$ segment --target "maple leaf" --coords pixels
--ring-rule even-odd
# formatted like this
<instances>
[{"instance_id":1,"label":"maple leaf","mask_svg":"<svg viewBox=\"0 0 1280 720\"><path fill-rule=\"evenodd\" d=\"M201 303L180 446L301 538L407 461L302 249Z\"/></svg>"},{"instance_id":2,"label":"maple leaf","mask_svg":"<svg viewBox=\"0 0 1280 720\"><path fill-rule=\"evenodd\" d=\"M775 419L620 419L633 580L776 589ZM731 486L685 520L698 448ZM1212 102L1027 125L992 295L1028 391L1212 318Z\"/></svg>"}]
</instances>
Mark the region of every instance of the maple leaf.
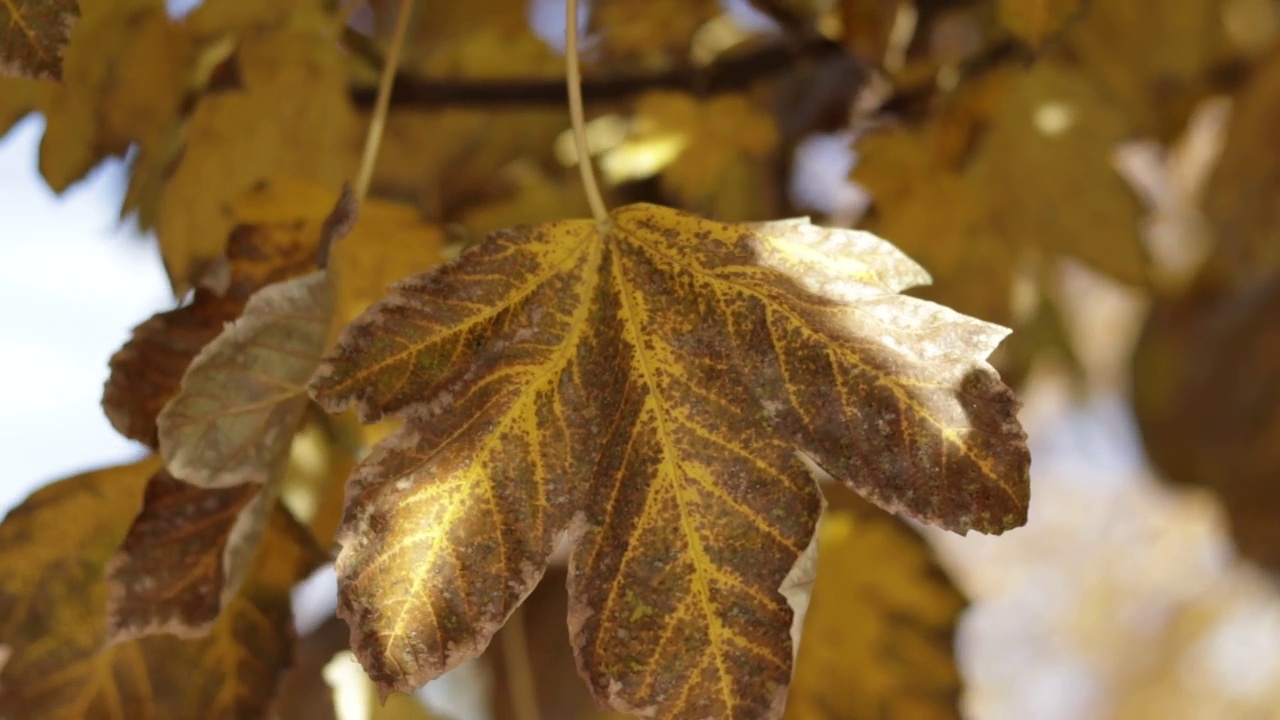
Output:
<instances>
[{"instance_id":1,"label":"maple leaf","mask_svg":"<svg viewBox=\"0 0 1280 720\"><path fill-rule=\"evenodd\" d=\"M1015 34L1035 49L1040 50L1047 40L1059 33L1068 22L1081 12L1081 0L1000 0L999 7L1001 21Z\"/></svg>"},{"instance_id":2,"label":"maple leaf","mask_svg":"<svg viewBox=\"0 0 1280 720\"><path fill-rule=\"evenodd\" d=\"M104 646L106 588L103 582L103 565L125 535L149 479L159 467L159 458L153 457L134 464L84 474L43 487L10 512L0 524L0 637L4 638L7 660L0 670L0 716L77 720L87 717L186 717L196 707L204 718L260 717L269 705L278 676L289 661L293 635L289 592L315 565L314 546L300 547L289 538L270 532L245 582L205 637L194 641L160 635Z\"/></svg>"},{"instance_id":3,"label":"maple leaf","mask_svg":"<svg viewBox=\"0 0 1280 720\"><path fill-rule=\"evenodd\" d=\"M407 421L353 472L339 543L340 614L352 627L353 649L383 690L413 688L480 652L507 616L536 584L558 539L567 531L571 540L570 626L578 663L598 699L614 709L673 717L766 717L780 712L790 674L792 612L783 593L806 557L821 502L808 465L815 464L881 505L959 531L999 532L1025 523L1029 461L1012 394L983 360L1007 331L896 292L929 279L926 273L889 244L863 232L821 229L798 220L752 226L722 224L658 206L632 205L613 211L607 231L590 221L567 221L495 233L452 262L401 282L346 330L311 382L314 397L332 412L356 403L365 422L396 414Z\"/></svg>"},{"instance_id":4,"label":"maple leaf","mask_svg":"<svg viewBox=\"0 0 1280 720\"><path fill-rule=\"evenodd\" d=\"M869 720L882 717L931 719L959 718L960 676L952 649L957 619L967 603L934 558L926 541L902 520L888 515L839 486L823 485L829 504L820 522L817 578L806 615L784 720L826 719Z\"/></svg>"},{"instance_id":5,"label":"maple leaf","mask_svg":"<svg viewBox=\"0 0 1280 720\"><path fill-rule=\"evenodd\" d=\"M1118 280L1137 285L1146 283L1146 257L1139 229L1143 209L1136 195L1109 161L1114 148L1128 137L1128 124L1085 79L1061 65L1045 61L1013 80L976 152L972 169L977 181L989 191L992 222L1007 238L1034 238L1049 252L1071 255Z\"/></svg>"},{"instance_id":6,"label":"maple leaf","mask_svg":"<svg viewBox=\"0 0 1280 720\"><path fill-rule=\"evenodd\" d=\"M0 5L0 76L60 79L62 72L62 57L73 27L79 14L78 2L74 0L1 0Z\"/></svg>"}]
</instances>

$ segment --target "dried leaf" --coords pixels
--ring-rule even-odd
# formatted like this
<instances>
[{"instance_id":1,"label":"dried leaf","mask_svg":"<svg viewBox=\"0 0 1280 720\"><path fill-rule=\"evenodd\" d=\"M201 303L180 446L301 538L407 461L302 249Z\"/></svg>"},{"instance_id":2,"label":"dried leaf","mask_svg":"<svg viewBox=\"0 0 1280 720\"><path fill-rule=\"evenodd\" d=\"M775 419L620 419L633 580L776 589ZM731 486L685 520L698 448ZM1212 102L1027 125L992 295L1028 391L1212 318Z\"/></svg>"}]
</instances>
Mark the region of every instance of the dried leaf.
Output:
<instances>
[{"instance_id":1,"label":"dried leaf","mask_svg":"<svg viewBox=\"0 0 1280 720\"><path fill-rule=\"evenodd\" d=\"M264 484L279 468L307 405L306 384L318 364L332 320L333 300L327 274L322 271L267 286L250 297L243 314L198 354L184 375L178 395L162 410L157 420L161 452L171 473L189 483L207 488L224 488L244 483Z\"/></svg>"},{"instance_id":2,"label":"dried leaf","mask_svg":"<svg viewBox=\"0 0 1280 720\"><path fill-rule=\"evenodd\" d=\"M838 486L823 487L831 503L819 524L818 576L805 620L785 720L872 720L883 718L942 719L959 717L960 678L952 645L956 622L966 602L947 577L923 539L904 522L881 511Z\"/></svg>"},{"instance_id":3,"label":"dried leaf","mask_svg":"<svg viewBox=\"0 0 1280 720\"><path fill-rule=\"evenodd\" d=\"M1016 35L1035 49L1041 49L1047 40L1055 36L1076 16L1080 13L1082 0L999 0L1000 21Z\"/></svg>"},{"instance_id":4,"label":"dried leaf","mask_svg":"<svg viewBox=\"0 0 1280 720\"><path fill-rule=\"evenodd\" d=\"M357 403L366 422L391 414L408 417L352 474L346 518L339 534L340 615L353 627L353 649L383 690L413 688L478 653L541 576L557 539L568 529L571 537L570 626L580 666L600 701L619 711L649 709L666 717L777 716L790 674L792 613L781 590L808 548L820 502L807 463L813 462L879 504L960 531L1000 532L1025 522L1029 461L1012 394L983 361L1006 331L896 292L928 280L925 272L891 246L864 232L820 229L799 219L755 226L724 225L653 205L616 209L604 234L593 221L567 221L497 233L455 261L402 282L352 326L312 380L313 395L332 412Z\"/></svg>"},{"instance_id":5,"label":"dried leaf","mask_svg":"<svg viewBox=\"0 0 1280 720\"><path fill-rule=\"evenodd\" d=\"M1280 384L1280 335L1275 319L1280 309L1280 274L1274 272L1268 277L1226 292L1195 287L1186 295L1154 304L1133 356L1134 409L1147 451L1154 465L1172 482L1209 487L1219 494L1230 516L1233 537L1240 553L1274 572L1280 572L1280 487L1275 480L1280 474Z\"/></svg>"},{"instance_id":6,"label":"dried leaf","mask_svg":"<svg viewBox=\"0 0 1280 720\"><path fill-rule=\"evenodd\" d=\"M238 590L263 534L274 498L257 486L243 485L221 489L203 489L178 480L161 469L147 483L142 507L117 551L106 566L108 641L128 640L155 634L170 634L182 637L199 637L207 634L224 606Z\"/></svg>"},{"instance_id":7,"label":"dried leaf","mask_svg":"<svg viewBox=\"0 0 1280 720\"><path fill-rule=\"evenodd\" d=\"M312 267L317 235L307 232L305 204L281 215L272 188L262 188L241 199L236 212L242 223L232 231L220 269L224 280L217 289L208 283L196 288L191 304L156 315L134 329L131 339L110 360L111 373L104 388L103 408L112 425L124 436L158 449L156 417L178 392L180 383L193 358L231 322L239 316L250 296L262 287L299 274ZM332 206L333 194L325 194L326 201Z\"/></svg>"},{"instance_id":8,"label":"dried leaf","mask_svg":"<svg viewBox=\"0 0 1280 720\"><path fill-rule=\"evenodd\" d=\"M77 0L7 0L0 3L0 76L15 77L60 79L62 72L62 57L79 13Z\"/></svg>"},{"instance_id":9,"label":"dried leaf","mask_svg":"<svg viewBox=\"0 0 1280 720\"><path fill-rule=\"evenodd\" d=\"M135 464L80 475L42 488L9 513L0 527L0 633L10 654L0 673L0 717L80 720L87 717L186 717L197 707L202 718L230 720L263 715L274 693L278 676L289 660L293 636L289 591L314 566L311 550L286 542L265 547L239 594L232 599L207 637L193 641L161 635L104 646L106 589L103 582L103 565L125 535L149 478L160 466L156 457Z\"/></svg>"}]
</instances>

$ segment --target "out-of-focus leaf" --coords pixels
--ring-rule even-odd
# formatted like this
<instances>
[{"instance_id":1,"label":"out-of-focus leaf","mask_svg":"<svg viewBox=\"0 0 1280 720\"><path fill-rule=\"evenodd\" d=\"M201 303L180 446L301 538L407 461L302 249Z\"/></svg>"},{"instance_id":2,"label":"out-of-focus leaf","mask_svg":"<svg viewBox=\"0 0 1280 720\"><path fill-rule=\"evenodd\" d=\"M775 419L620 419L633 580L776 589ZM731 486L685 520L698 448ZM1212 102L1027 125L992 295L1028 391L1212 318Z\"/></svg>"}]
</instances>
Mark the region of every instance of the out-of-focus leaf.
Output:
<instances>
[{"instance_id":1,"label":"out-of-focus leaf","mask_svg":"<svg viewBox=\"0 0 1280 720\"><path fill-rule=\"evenodd\" d=\"M927 267L934 283L917 291L922 297L945 304L967 314L1005 324L1011 322L1011 287L1015 262L1015 247L990 226L988 199L981 184L930 158L931 136L902 130L869 134L858 142L859 161L851 178L869 191L877 210L867 229L887 239ZM983 277L983 282L973 282L973 277Z\"/></svg>"},{"instance_id":2,"label":"out-of-focus leaf","mask_svg":"<svg viewBox=\"0 0 1280 720\"><path fill-rule=\"evenodd\" d=\"M1041 49L1047 40L1055 36L1076 16L1081 12L1082 0L999 0L1000 21L1016 35L1035 49Z\"/></svg>"},{"instance_id":3,"label":"out-of-focus leaf","mask_svg":"<svg viewBox=\"0 0 1280 720\"><path fill-rule=\"evenodd\" d=\"M491 232L519 225L532 224L568 217L586 216L590 211L576 167L556 178L528 165L517 165L510 168L503 177L510 189L508 194L468 210L460 220L475 239L480 239Z\"/></svg>"},{"instance_id":4,"label":"out-of-focus leaf","mask_svg":"<svg viewBox=\"0 0 1280 720\"><path fill-rule=\"evenodd\" d=\"M432 223L454 218L461 209L484 203L495 195L493 178L501 169L517 159L550 160L555 137L569 125L562 108L512 107L496 113L489 109L452 108L394 110L389 115L371 186L374 195L412 199ZM522 21L514 27L508 23L486 23L464 34L427 45L430 49L418 63L407 66L416 74L429 78L485 81L555 79L564 77L563 58L549 47Z\"/></svg>"},{"instance_id":5,"label":"out-of-focus leaf","mask_svg":"<svg viewBox=\"0 0 1280 720\"><path fill-rule=\"evenodd\" d=\"M497 232L452 262L402 282L347 330L312 382L313 395L332 412L356 404L367 422L392 414L407 417L405 426L379 445L352 475L347 515L339 532L340 615L353 627L353 648L380 688L410 690L479 652L541 576L555 543L567 529L571 536L570 626L578 661L597 699L615 709L651 710L667 717L777 716L790 674L792 599L797 600L819 502L807 460L879 503L958 531L1000 532L1025 522L1029 461L1012 394L983 360L1006 331L897 292L927 280L927 273L891 246L864 232L821 229L802 220L729 226L657 206L633 205L613 211L607 231L588 219Z\"/></svg>"},{"instance_id":6,"label":"out-of-focus leaf","mask_svg":"<svg viewBox=\"0 0 1280 720\"><path fill-rule=\"evenodd\" d=\"M682 207L724 221L754 221L774 217L769 200L771 194L767 180L772 167L768 160L776 150L779 139L773 118L742 94L721 95L702 102L687 94L675 92L652 92L641 97L636 104L636 129L630 138L610 151L601 161L606 172L624 180L661 174L661 185Z\"/></svg>"},{"instance_id":7,"label":"out-of-focus leaf","mask_svg":"<svg viewBox=\"0 0 1280 720\"><path fill-rule=\"evenodd\" d=\"M959 718L960 677L954 656L953 639L957 618L967 603L937 562L925 540L906 523L869 504L846 489L835 485L823 487L830 504L819 525L817 577L805 620L785 720L878 720L885 717L921 720Z\"/></svg>"},{"instance_id":8,"label":"out-of-focus leaf","mask_svg":"<svg viewBox=\"0 0 1280 720\"><path fill-rule=\"evenodd\" d=\"M658 70L688 64L690 47L694 34L702 25L720 12L719 0L596 0L591 5L588 30L595 45L592 52L594 64L604 69L621 69L631 72Z\"/></svg>"},{"instance_id":9,"label":"out-of-focus leaf","mask_svg":"<svg viewBox=\"0 0 1280 720\"><path fill-rule=\"evenodd\" d=\"M251 295L261 288L313 268L320 223L336 195L324 192L317 197L297 192L282 193L276 185L253 189L233 206L240 224L230 234L225 255L209 270L206 281L196 288L191 304L156 315L134 329L131 339L110 360L111 373L104 388L103 407L110 422L123 435L158 449L156 417L178 392L182 379L194 357L230 323L240 315Z\"/></svg>"},{"instance_id":10,"label":"out-of-focus leaf","mask_svg":"<svg viewBox=\"0 0 1280 720\"><path fill-rule=\"evenodd\" d=\"M87 717L148 718L188 717L198 707L200 717L224 720L262 716L274 694L277 679L290 658L293 636L289 589L314 568L313 547L304 548L286 540L277 544L270 533L240 592L232 599L206 637L194 641L161 635L104 646L106 624L103 567L126 533L150 477L160 466L156 457L135 464L80 475L42 488L9 513L0 527L0 631L8 658L0 672L0 717L80 720Z\"/></svg>"},{"instance_id":11,"label":"out-of-focus leaf","mask_svg":"<svg viewBox=\"0 0 1280 720\"><path fill-rule=\"evenodd\" d=\"M1128 138L1128 124L1086 80L1063 66L1044 60L1014 80L974 158L975 180L986 190L994 227L1012 242L1035 243L1050 253L1073 256L1123 283L1145 284L1146 262L1140 231L1142 207L1136 195L1111 165L1110 156L1117 144Z\"/></svg>"},{"instance_id":12,"label":"out-of-focus leaf","mask_svg":"<svg viewBox=\"0 0 1280 720\"><path fill-rule=\"evenodd\" d=\"M269 285L250 297L243 314L198 354L184 375L179 393L166 405L157 419L160 447L169 470L182 480L201 487L224 488L244 483L264 484L279 468L307 404L306 383L317 367L332 320L333 301L327 273L321 271Z\"/></svg>"},{"instance_id":13,"label":"out-of-focus leaf","mask_svg":"<svg viewBox=\"0 0 1280 720\"><path fill-rule=\"evenodd\" d=\"M28 114L41 108L48 102L48 98L56 89L57 85L51 81L17 77L0 77L0 137L7 133L9 129Z\"/></svg>"},{"instance_id":14,"label":"out-of-focus leaf","mask_svg":"<svg viewBox=\"0 0 1280 720\"><path fill-rule=\"evenodd\" d=\"M185 147L157 202L156 231L174 289L182 293L194 282L204 266L223 252L229 232L237 221L231 206L236 198L265 181L292 178L311 181L335 192L355 167L358 127L347 96L347 82L338 45L323 24L313 27L301 21L244 36L234 55L241 87L204 96L187 122Z\"/></svg>"},{"instance_id":15,"label":"out-of-focus leaf","mask_svg":"<svg viewBox=\"0 0 1280 720\"><path fill-rule=\"evenodd\" d=\"M1277 141L1275 129L1280 126L1280 52L1274 52L1235 99L1230 124L1225 133L1226 141L1218 164L1208 185L1204 202L1205 212L1214 230L1219 247L1214 260L1222 265L1221 269L1237 282L1247 282L1274 273L1280 265L1280 163L1275 160Z\"/></svg>"},{"instance_id":16,"label":"out-of-focus leaf","mask_svg":"<svg viewBox=\"0 0 1280 720\"><path fill-rule=\"evenodd\" d=\"M147 0L96 5L76 23L66 55L61 86L50 96L46 110L47 125L40 152L40 170L51 187L59 193L84 175L106 156L123 154L131 143L141 143L143 153L150 153L176 120L190 81L196 54L195 40L185 27L170 21L163 2Z\"/></svg>"},{"instance_id":17,"label":"out-of-focus leaf","mask_svg":"<svg viewBox=\"0 0 1280 720\"><path fill-rule=\"evenodd\" d=\"M1275 274L1228 291L1196 286L1184 296L1154 304L1133 357L1134 407L1148 455L1166 477L1176 482L1210 487L1220 495L1230 517L1233 537L1242 554L1272 571L1280 573L1280 498L1280 369L1280 274Z\"/></svg>"},{"instance_id":18,"label":"out-of-focus leaf","mask_svg":"<svg viewBox=\"0 0 1280 720\"><path fill-rule=\"evenodd\" d=\"M79 13L78 0L8 0L0 3L0 77L16 77L60 79L62 74L62 57Z\"/></svg>"},{"instance_id":19,"label":"out-of-focus leaf","mask_svg":"<svg viewBox=\"0 0 1280 720\"><path fill-rule=\"evenodd\" d=\"M349 237L336 242L330 250L329 272L333 284L338 325L344 326L353 320L374 302L384 296L388 285L434 266L443 260L445 240L439 227L424 222L418 209L409 205L376 199L368 199L361 208L359 218Z\"/></svg>"},{"instance_id":20,"label":"out-of-focus leaf","mask_svg":"<svg viewBox=\"0 0 1280 720\"><path fill-rule=\"evenodd\" d=\"M1208 91L1207 74L1216 51L1222 42L1223 28L1218 10L1222 0L1182 0L1174 4L1161 0L1129 0L1125 2L1088 2L1079 20L1068 29L1066 43L1084 71L1094 82L1107 101L1107 107L1119 112L1136 134L1154 135L1163 140L1170 140L1180 132L1196 101Z\"/></svg>"}]
</instances>

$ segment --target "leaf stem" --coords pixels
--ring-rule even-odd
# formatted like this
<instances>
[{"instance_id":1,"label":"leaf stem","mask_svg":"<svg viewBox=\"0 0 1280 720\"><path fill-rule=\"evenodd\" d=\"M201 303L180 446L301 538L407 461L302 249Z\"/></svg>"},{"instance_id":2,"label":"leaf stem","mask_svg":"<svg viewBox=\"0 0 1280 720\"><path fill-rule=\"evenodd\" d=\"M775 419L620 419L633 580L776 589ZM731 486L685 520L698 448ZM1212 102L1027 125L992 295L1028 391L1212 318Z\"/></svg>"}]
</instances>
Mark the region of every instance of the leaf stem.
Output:
<instances>
[{"instance_id":1,"label":"leaf stem","mask_svg":"<svg viewBox=\"0 0 1280 720\"><path fill-rule=\"evenodd\" d=\"M536 687L532 671L524 619L524 608L522 604L516 608L500 631L500 637L503 661L511 705L516 720L540 720L540 713L537 701Z\"/></svg>"},{"instance_id":2,"label":"leaf stem","mask_svg":"<svg viewBox=\"0 0 1280 720\"><path fill-rule=\"evenodd\" d=\"M382 68L375 105L371 117L355 186L355 195L357 203L362 205L366 198L382 137L389 108L391 90L402 50L413 3L413 0L401 0L390 44Z\"/></svg>"},{"instance_id":3,"label":"leaf stem","mask_svg":"<svg viewBox=\"0 0 1280 720\"><path fill-rule=\"evenodd\" d=\"M578 0L566 0L566 28L565 32L567 69L566 80L569 99L569 108L577 153L579 169L587 199L597 223L604 224L608 222L608 212L604 203L593 169L587 142L581 85L581 73L578 49Z\"/></svg>"}]
</instances>

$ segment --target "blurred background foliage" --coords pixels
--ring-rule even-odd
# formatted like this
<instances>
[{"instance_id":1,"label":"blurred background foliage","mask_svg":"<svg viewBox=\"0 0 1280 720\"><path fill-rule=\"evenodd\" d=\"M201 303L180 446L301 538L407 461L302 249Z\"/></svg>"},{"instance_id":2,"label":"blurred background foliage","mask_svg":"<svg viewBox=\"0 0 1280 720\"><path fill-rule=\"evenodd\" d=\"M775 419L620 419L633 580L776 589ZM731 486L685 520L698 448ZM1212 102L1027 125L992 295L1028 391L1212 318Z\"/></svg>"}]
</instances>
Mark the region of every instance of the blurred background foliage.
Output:
<instances>
[{"instance_id":1,"label":"blurred background foliage","mask_svg":"<svg viewBox=\"0 0 1280 720\"><path fill-rule=\"evenodd\" d=\"M608 203L661 202L732 222L809 214L827 224L868 228L903 248L934 275L921 295L1014 329L995 362L1021 395L1034 458L1031 520L1001 538L958 537L917 527L960 592L938 602L961 611L956 642L964 715L982 718L1280 718L1280 198L1280 3L1275 0L593 0L585 16L590 150L604 175ZM234 2L110 13L85 0L79 23L97 32L64 59L61 84L38 78L7 86L0 100L0 130L37 108L47 119L39 168L52 189L64 191L105 157L128 154L129 171L120 214L161 247L173 291L185 294L222 252L232 221L221 208L267 174L284 172L331 185L353 174L396 1L346 2L339 51L297 28L304 0L256 9L252 34ZM371 194L410 205L451 253L497 228L587 214L564 108L561 3L547 0L418 1ZM589 713L562 634L563 600L547 582L529 602L524 632L534 657L559 658L534 668L544 718ZM850 615L896 570L934 559L862 557L850 537L874 538L878 522L857 505L825 532L847 564L822 571L861 583L844 595ZM441 713L471 718L466 698L513 718L502 656L513 648L495 643L489 654L426 691ZM313 671L342 649L345 639L329 622L311 622L298 652ZM372 691L334 664L324 676L364 698ZM312 695L298 675L285 682L287 698ZM829 707L795 717L845 717ZM947 619L920 622L949 633Z\"/></svg>"}]
</instances>

